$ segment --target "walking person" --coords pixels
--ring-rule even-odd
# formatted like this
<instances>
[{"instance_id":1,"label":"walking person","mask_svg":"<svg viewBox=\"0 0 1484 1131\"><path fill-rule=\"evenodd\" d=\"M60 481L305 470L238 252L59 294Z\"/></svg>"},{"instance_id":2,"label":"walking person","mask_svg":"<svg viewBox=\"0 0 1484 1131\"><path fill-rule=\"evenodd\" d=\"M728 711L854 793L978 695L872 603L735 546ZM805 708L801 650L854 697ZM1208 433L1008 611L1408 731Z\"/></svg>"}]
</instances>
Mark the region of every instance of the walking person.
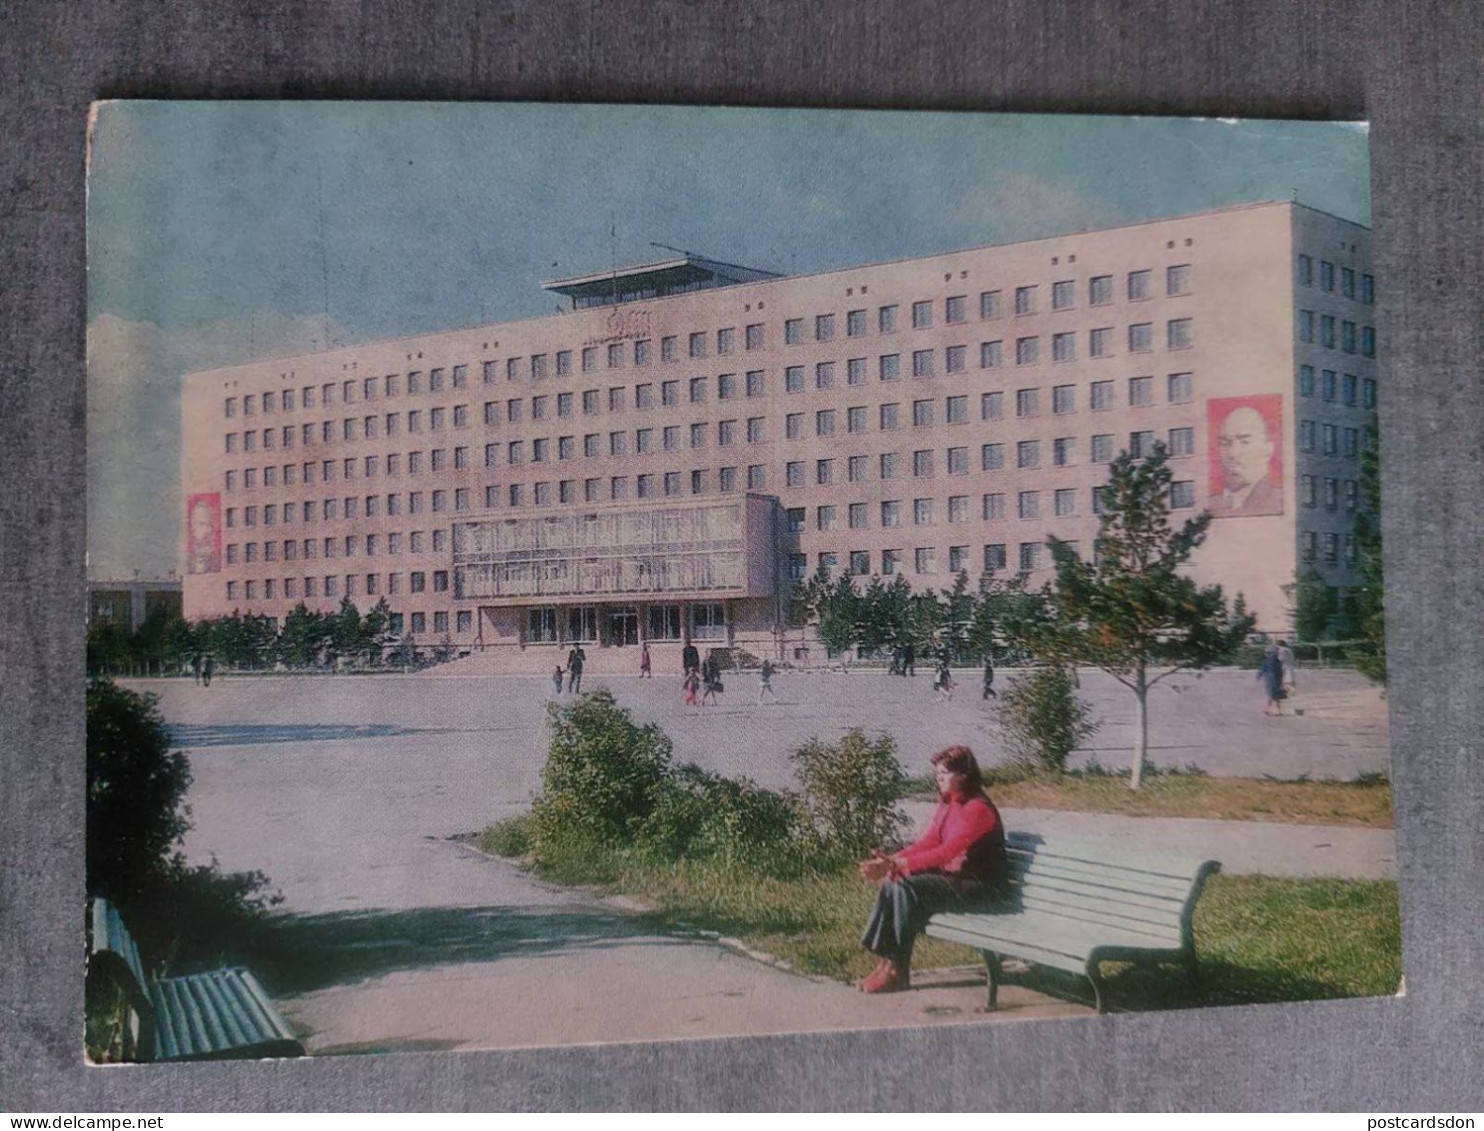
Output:
<instances>
[{"instance_id":1,"label":"walking person","mask_svg":"<svg viewBox=\"0 0 1484 1131\"><path fill-rule=\"evenodd\" d=\"M585 652L579 642L569 653L568 660L568 693L580 693L583 668L585 661Z\"/></svg>"},{"instance_id":2,"label":"walking person","mask_svg":"<svg viewBox=\"0 0 1484 1131\"><path fill-rule=\"evenodd\" d=\"M558 696L562 693L563 685L563 668L558 664L553 674L553 693Z\"/></svg>"},{"instance_id":3,"label":"walking person","mask_svg":"<svg viewBox=\"0 0 1484 1131\"><path fill-rule=\"evenodd\" d=\"M687 638L682 653L683 673L699 672L701 664L698 650L691 641Z\"/></svg>"},{"instance_id":4,"label":"walking person","mask_svg":"<svg viewBox=\"0 0 1484 1131\"><path fill-rule=\"evenodd\" d=\"M908 847L890 855L879 849L858 866L863 879L881 884L875 906L860 944L881 959L874 971L856 984L865 993L886 993L910 989L910 962L915 940L934 913L961 909L1004 895L1006 883L1006 858L1003 825L998 811L983 788L981 772L968 746L951 746L931 758L940 801L925 834Z\"/></svg>"},{"instance_id":5,"label":"walking person","mask_svg":"<svg viewBox=\"0 0 1484 1131\"><path fill-rule=\"evenodd\" d=\"M991 656L986 656L984 661L982 691L981 699L986 700L997 697L993 687L995 672Z\"/></svg>"},{"instance_id":6,"label":"walking person","mask_svg":"<svg viewBox=\"0 0 1484 1131\"><path fill-rule=\"evenodd\" d=\"M904 666L903 674L907 676L915 677L915 647L912 643L908 643L905 647L903 660Z\"/></svg>"},{"instance_id":7,"label":"walking person","mask_svg":"<svg viewBox=\"0 0 1484 1131\"><path fill-rule=\"evenodd\" d=\"M1288 697L1296 691L1296 656L1284 639L1278 639L1277 644L1277 653L1281 666L1283 687Z\"/></svg>"},{"instance_id":8,"label":"walking person","mask_svg":"<svg viewBox=\"0 0 1484 1131\"><path fill-rule=\"evenodd\" d=\"M719 704L718 695L724 689L717 662L714 658L708 658L702 666L701 676L704 690L700 702L703 707L709 701L715 704Z\"/></svg>"},{"instance_id":9,"label":"walking person","mask_svg":"<svg viewBox=\"0 0 1484 1131\"><path fill-rule=\"evenodd\" d=\"M700 680L696 671L688 670L683 679L684 700L685 705L699 709L698 694L700 687Z\"/></svg>"},{"instance_id":10,"label":"walking person","mask_svg":"<svg viewBox=\"0 0 1484 1131\"><path fill-rule=\"evenodd\" d=\"M1276 647L1269 645L1257 670L1257 678L1263 681L1267 701L1264 710L1264 715L1281 716L1281 701L1284 697L1282 664Z\"/></svg>"},{"instance_id":11,"label":"walking person","mask_svg":"<svg viewBox=\"0 0 1484 1131\"><path fill-rule=\"evenodd\" d=\"M640 678L648 678L652 679L652 665L650 649L647 641L642 644L640 667Z\"/></svg>"},{"instance_id":12,"label":"walking person","mask_svg":"<svg viewBox=\"0 0 1484 1131\"><path fill-rule=\"evenodd\" d=\"M202 662L202 685L209 688L214 671L214 658L208 653L204 658Z\"/></svg>"},{"instance_id":13,"label":"walking person","mask_svg":"<svg viewBox=\"0 0 1484 1131\"><path fill-rule=\"evenodd\" d=\"M933 686L935 693L935 702L951 702L954 686L950 668L947 662L941 660Z\"/></svg>"},{"instance_id":14,"label":"walking person","mask_svg":"<svg viewBox=\"0 0 1484 1131\"><path fill-rule=\"evenodd\" d=\"M192 659L192 666L194 683L200 684L202 680L202 658L200 654L195 654Z\"/></svg>"},{"instance_id":15,"label":"walking person","mask_svg":"<svg viewBox=\"0 0 1484 1131\"><path fill-rule=\"evenodd\" d=\"M765 695L771 696L776 703L778 698L772 686L772 679L774 672L774 668L770 659L763 659L759 674L760 681L757 699L757 704L761 705Z\"/></svg>"}]
</instances>

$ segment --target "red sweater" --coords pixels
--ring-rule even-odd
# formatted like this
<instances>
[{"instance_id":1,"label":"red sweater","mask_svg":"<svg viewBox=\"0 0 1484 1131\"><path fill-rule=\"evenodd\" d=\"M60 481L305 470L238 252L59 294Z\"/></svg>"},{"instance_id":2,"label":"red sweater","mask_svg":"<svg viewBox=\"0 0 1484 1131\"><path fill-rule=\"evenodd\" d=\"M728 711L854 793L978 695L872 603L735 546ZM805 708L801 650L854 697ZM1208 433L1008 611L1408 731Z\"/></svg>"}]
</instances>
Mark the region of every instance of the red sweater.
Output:
<instances>
[{"instance_id":1,"label":"red sweater","mask_svg":"<svg viewBox=\"0 0 1484 1131\"><path fill-rule=\"evenodd\" d=\"M1004 866L1004 834L1000 815L992 802L982 796L964 801L955 799L939 804L927 830L918 840L897 854L895 858L903 863L902 872L908 874L932 870L967 879L991 881L999 878Z\"/></svg>"}]
</instances>

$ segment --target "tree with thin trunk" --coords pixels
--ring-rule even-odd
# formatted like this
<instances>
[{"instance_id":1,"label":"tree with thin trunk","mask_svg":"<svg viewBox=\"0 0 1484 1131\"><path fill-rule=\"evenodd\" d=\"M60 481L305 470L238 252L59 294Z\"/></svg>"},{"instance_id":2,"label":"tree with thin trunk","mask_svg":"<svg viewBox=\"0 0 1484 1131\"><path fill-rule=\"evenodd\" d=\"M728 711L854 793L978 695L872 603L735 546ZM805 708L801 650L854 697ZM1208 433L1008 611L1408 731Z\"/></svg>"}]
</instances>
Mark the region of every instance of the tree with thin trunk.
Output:
<instances>
[{"instance_id":1,"label":"tree with thin trunk","mask_svg":"<svg viewBox=\"0 0 1484 1131\"><path fill-rule=\"evenodd\" d=\"M1131 690L1136 698L1138 716L1130 787L1139 789L1148 749L1148 696L1152 687L1175 672L1204 669L1230 659L1256 623L1239 594L1229 608L1220 586L1200 586L1181 570L1204 540L1212 516L1206 511L1174 528L1170 515L1171 472L1165 447L1157 443L1149 456L1137 459L1124 451L1109 467L1109 482L1099 490L1101 521L1092 561L1083 560L1072 545L1053 537L1048 539L1056 571L1055 588L1048 587L1042 615L1027 618L1020 628L1026 644L1039 656L1101 668Z\"/></svg>"}]
</instances>

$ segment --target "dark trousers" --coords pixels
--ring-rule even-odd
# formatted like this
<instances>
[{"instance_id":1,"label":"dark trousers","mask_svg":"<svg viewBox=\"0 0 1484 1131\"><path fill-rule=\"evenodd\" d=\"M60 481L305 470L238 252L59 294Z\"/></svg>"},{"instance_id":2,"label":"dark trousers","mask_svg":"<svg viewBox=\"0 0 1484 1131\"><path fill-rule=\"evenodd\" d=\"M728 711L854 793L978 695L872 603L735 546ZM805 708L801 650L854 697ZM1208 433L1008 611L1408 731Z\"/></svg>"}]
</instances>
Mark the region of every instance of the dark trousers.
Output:
<instances>
[{"instance_id":1,"label":"dark trousers","mask_svg":"<svg viewBox=\"0 0 1484 1131\"><path fill-rule=\"evenodd\" d=\"M917 935L922 932L931 916L940 912L961 910L986 894L986 886L971 880L959 880L937 873L928 872L882 882L873 912L861 939L862 946L873 953L904 966L909 964Z\"/></svg>"},{"instance_id":2,"label":"dark trousers","mask_svg":"<svg viewBox=\"0 0 1484 1131\"><path fill-rule=\"evenodd\" d=\"M573 693L580 692L580 688L582 677L582 668L574 668L569 671L568 691Z\"/></svg>"}]
</instances>

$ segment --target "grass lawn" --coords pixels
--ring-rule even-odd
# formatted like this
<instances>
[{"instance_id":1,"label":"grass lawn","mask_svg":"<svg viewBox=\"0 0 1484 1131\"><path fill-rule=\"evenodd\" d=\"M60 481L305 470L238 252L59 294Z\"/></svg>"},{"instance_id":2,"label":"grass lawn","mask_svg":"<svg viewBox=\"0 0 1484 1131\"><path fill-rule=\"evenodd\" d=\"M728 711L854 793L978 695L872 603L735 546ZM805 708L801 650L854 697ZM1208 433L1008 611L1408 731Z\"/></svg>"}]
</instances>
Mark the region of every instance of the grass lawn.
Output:
<instances>
[{"instance_id":1,"label":"grass lawn","mask_svg":"<svg viewBox=\"0 0 1484 1131\"><path fill-rule=\"evenodd\" d=\"M1202 985L1198 994L1191 990L1179 969L1106 968L1114 1008L1165 1008L1394 994L1400 975L1400 926L1395 882L1216 876L1208 882L1194 918ZM700 928L738 939L805 972L848 981L863 975L874 962L858 945L859 932L869 912L874 890L850 873L783 879L753 875L707 863L651 863L619 853L600 860L585 852L570 859L547 859L534 867L544 880L589 885L643 899L658 928ZM924 938L913 960L918 969L980 963L972 949ZM1085 998L1089 993L1086 981L1035 969L1026 981L1052 992ZM508 835L496 826L483 841L488 850L510 847Z\"/></svg>"},{"instance_id":2,"label":"grass lawn","mask_svg":"<svg viewBox=\"0 0 1484 1131\"><path fill-rule=\"evenodd\" d=\"M1127 775L1082 772L1054 775L1010 767L986 772L986 785L997 805L1006 808L1066 810L1146 817L1178 817L1392 828L1391 785L1378 775L1351 782L1210 777L1199 773L1171 772L1147 775L1139 791L1129 789ZM933 799L931 783L923 777L909 782L910 795Z\"/></svg>"}]
</instances>

